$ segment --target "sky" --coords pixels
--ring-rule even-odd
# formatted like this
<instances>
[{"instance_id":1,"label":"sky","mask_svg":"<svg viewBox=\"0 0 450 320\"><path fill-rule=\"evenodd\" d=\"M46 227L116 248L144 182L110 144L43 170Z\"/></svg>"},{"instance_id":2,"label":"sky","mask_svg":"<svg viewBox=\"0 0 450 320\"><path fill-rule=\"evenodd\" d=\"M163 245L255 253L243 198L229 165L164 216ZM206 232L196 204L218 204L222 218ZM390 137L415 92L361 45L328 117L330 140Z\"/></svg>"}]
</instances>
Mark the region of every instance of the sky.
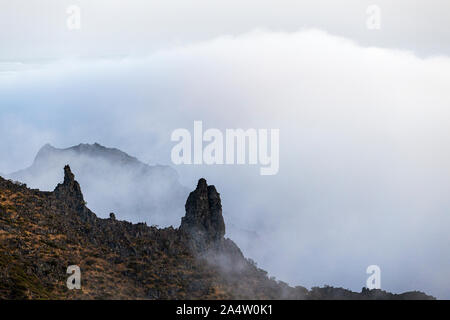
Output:
<instances>
[{"instance_id":1,"label":"sky","mask_svg":"<svg viewBox=\"0 0 450 320\"><path fill-rule=\"evenodd\" d=\"M237 225L258 235L258 241L228 232L250 258L279 279L294 285L314 286L327 284L359 291L365 284L367 266L375 264L381 267L383 289L396 292L420 290L442 298L450 298L450 262L447 258L450 222L448 192L450 188L450 35L448 1L438 1L333 1L188 1L0 1L0 136L0 173L9 173L29 166L40 147L47 143L60 147L96 142L123 150L147 163L171 164L171 132L179 127L193 130L193 122L201 119L205 128L280 128L280 171L274 176L259 176L259 166L175 166L184 185L193 189L199 177L204 177L221 192L226 224ZM68 30L66 8L75 3L81 10L81 30ZM367 6L376 4L381 11L380 29L367 29Z\"/></svg>"},{"instance_id":2,"label":"sky","mask_svg":"<svg viewBox=\"0 0 450 320\"><path fill-rule=\"evenodd\" d=\"M422 55L448 54L450 50L448 20L449 3L445 0L405 0L389 1L346 0L340 1L323 0L311 1L285 0L210 1L206 0L169 0L165 1L131 0L125 2L121 0L1 0L0 23L0 61L8 62L27 61L44 61L72 56L93 57L110 57L148 54L168 47L210 40L223 35L237 35L257 29L266 29L283 32L293 32L303 28L316 28L355 40L363 46L378 46L411 50ZM81 30L76 33L66 28L67 9L71 4L81 8ZM371 5L377 5L381 11L381 28L375 31L367 29L366 24L368 17L366 10Z\"/></svg>"}]
</instances>

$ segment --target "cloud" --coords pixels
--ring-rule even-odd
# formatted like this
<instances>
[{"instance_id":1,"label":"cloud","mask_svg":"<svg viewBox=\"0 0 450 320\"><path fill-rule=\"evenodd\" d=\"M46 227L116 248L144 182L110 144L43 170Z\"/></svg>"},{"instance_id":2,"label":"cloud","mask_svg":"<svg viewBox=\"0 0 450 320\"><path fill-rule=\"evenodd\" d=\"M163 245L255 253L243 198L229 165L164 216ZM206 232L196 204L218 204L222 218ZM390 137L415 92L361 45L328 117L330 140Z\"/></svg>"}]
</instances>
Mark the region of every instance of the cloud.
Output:
<instances>
[{"instance_id":1,"label":"cloud","mask_svg":"<svg viewBox=\"0 0 450 320\"><path fill-rule=\"evenodd\" d=\"M354 42L315 29L286 33L260 30L236 36L222 36L213 40L160 51L146 57L96 61L68 60L37 67L27 68L0 76L1 119L8 119L9 126L27 128L21 133L12 133L2 127L1 149L15 157L3 156L0 171L10 171L22 168L38 145L48 142L60 147L95 141L121 149L147 162L170 164L171 132L179 127L192 130L193 120L202 120L205 128L280 128L280 174L270 177L260 176L257 166L177 166L184 184L193 187L198 177L203 176L221 192L227 225L233 225L228 234L258 264L280 279L307 286L326 284L348 287L357 291L365 285L367 265L378 264L381 268L383 289L398 291L420 289L441 297L450 297L450 266L444 250L449 247L449 200L446 194L450 188L449 144L450 134L450 58L443 56L424 59L406 51L361 46Z\"/></svg>"},{"instance_id":2,"label":"cloud","mask_svg":"<svg viewBox=\"0 0 450 320\"><path fill-rule=\"evenodd\" d=\"M135 0L128 0L125 6L121 0L79 0L75 1L69 0L54 1L50 0L16 0L9 3L1 3L0 20L2 25L0 32L0 43L5 44L0 52L0 61L11 58L37 61L44 59L72 56L107 57L134 54L144 56L161 48L213 39L225 33L236 35L258 28L292 32L301 27L316 28L330 31L334 34L354 39L363 44L394 48L405 48L412 49L425 55L440 53L450 53L450 28L448 28L448 14L450 3L445 0L395 0L377 0L375 4L381 9L381 29L375 31L367 29L366 22L369 17L366 9L375 3L369 0L347 0L335 1L331 0L309 1L278 0L277 5L269 0L230 0L224 1L192 0L188 2L181 0L170 0L162 2ZM67 29L68 7L75 4L81 9L81 30L71 31Z\"/></svg>"}]
</instances>

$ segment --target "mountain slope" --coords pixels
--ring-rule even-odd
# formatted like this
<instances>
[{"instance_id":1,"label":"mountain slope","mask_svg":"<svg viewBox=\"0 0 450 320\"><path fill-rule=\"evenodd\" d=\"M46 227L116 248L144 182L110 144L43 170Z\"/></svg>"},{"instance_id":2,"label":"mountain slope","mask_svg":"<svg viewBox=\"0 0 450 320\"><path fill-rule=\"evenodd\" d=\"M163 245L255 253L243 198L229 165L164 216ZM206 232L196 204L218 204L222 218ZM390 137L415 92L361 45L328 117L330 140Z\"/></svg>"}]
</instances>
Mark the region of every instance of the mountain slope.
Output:
<instances>
[{"instance_id":1,"label":"mountain slope","mask_svg":"<svg viewBox=\"0 0 450 320\"><path fill-rule=\"evenodd\" d=\"M378 290L356 293L346 290L327 287L308 290L302 287L293 288L284 283L269 279L266 272L256 267L252 261L245 259L238 247L230 240L224 238L225 230L219 193L202 178L199 182L197 188L190 194L185 206L186 212L179 229L170 228L158 229L141 223L137 224L117 220L113 214L107 219L101 219L88 209L79 185L69 167L64 168L64 182L58 185L52 193L30 189L25 186L0 178L0 299L234 299L238 298L253 299L423 299L433 298L418 292L395 295ZM71 265L79 265L82 273L82 290L68 290L66 286L66 268Z\"/></svg>"},{"instance_id":2,"label":"mountain slope","mask_svg":"<svg viewBox=\"0 0 450 320\"><path fill-rule=\"evenodd\" d=\"M188 190L179 183L176 171L170 167L158 165L152 166L142 163L137 159L117 149L104 147L96 143L94 144L82 144L64 149L55 148L48 144L42 147L37 154L32 165L28 168L8 175L8 178L25 183L30 187L42 190L51 190L62 179L61 168L68 163L77 173L77 178L83 186L85 195L90 207L101 216L106 218L112 210L134 222L146 222L162 226L177 225L182 214L183 200L188 195Z\"/></svg>"}]
</instances>

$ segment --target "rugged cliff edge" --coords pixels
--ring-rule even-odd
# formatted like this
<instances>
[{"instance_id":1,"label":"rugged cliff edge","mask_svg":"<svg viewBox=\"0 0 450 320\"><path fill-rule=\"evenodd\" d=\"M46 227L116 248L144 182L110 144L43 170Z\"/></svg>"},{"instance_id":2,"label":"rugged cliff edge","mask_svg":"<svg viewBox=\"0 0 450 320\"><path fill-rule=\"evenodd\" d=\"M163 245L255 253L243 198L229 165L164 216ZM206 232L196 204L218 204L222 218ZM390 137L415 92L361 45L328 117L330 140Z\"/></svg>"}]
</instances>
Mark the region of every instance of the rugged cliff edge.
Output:
<instances>
[{"instance_id":1,"label":"rugged cliff edge","mask_svg":"<svg viewBox=\"0 0 450 320\"><path fill-rule=\"evenodd\" d=\"M179 229L169 228L161 229L141 223L135 224L118 220L112 212L109 219L100 219L86 207L81 188L67 165L64 169L64 182L58 185L52 193L34 190L0 177L0 299L240 299L428 299L433 298L419 292L411 292L397 295L378 290L363 290L360 294L343 289L330 287L307 289L299 286L294 288L282 282L268 278L267 273L245 258L233 241L224 238L225 230L220 195L214 186L208 186L206 180L200 178L196 190L190 194L186 203L186 214ZM78 265L81 269L81 290L68 290L66 286L67 275L66 270L69 265Z\"/></svg>"}]
</instances>

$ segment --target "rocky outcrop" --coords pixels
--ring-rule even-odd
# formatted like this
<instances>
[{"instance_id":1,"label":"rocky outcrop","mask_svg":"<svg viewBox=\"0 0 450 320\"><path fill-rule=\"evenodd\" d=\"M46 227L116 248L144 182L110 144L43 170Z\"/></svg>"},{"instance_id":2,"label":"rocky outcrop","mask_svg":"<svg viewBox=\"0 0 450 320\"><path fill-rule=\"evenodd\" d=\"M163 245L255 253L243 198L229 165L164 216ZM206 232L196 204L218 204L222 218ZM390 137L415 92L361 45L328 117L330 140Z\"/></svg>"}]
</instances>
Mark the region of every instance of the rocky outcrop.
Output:
<instances>
[{"instance_id":1,"label":"rocky outcrop","mask_svg":"<svg viewBox=\"0 0 450 320\"><path fill-rule=\"evenodd\" d=\"M62 184L58 184L54 191L55 197L59 200L65 200L67 204L72 208L78 209L86 204L79 184L75 179L75 177L71 170L69 165L64 166L64 180Z\"/></svg>"},{"instance_id":2,"label":"rocky outcrop","mask_svg":"<svg viewBox=\"0 0 450 320\"><path fill-rule=\"evenodd\" d=\"M64 168L64 180L62 184L58 184L53 193L54 198L57 200L59 205L63 204L65 207L61 208L67 212L72 210L76 212L85 220L93 220L95 216L87 207L79 183L75 179L75 177L71 170L70 166L66 165Z\"/></svg>"},{"instance_id":3,"label":"rocky outcrop","mask_svg":"<svg viewBox=\"0 0 450 320\"><path fill-rule=\"evenodd\" d=\"M192 192L190 194L185 205L186 213L185 217L182 218L180 229L188 234L199 244L204 246L208 246L208 244L215 243L223 240L225 233L225 225L222 213L222 208L220 196L216 189L213 185L208 186L206 180L202 178L198 182L197 188Z\"/></svg>"}]
</instances>

